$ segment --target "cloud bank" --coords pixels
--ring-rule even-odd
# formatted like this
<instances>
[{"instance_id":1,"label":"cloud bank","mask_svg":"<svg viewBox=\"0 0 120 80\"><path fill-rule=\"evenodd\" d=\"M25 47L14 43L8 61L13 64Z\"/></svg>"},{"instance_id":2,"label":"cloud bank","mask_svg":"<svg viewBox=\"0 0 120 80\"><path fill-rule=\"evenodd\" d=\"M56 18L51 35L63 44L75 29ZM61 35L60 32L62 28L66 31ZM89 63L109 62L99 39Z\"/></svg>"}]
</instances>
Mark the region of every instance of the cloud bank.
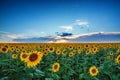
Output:
<instances>
[{"instance_id":1,"label":"cloud bank","mask_svg":"<svg viewBox=\"0 0 120 80\"><path fill-rule=\"evenodd\" d=\"M33 37L23 38L25 37L21 38L20 38L13 34L7 33L1 33L0 36L0 43L8 42L9 43L13 42L28 43L32 43L30 42L37 43L45 42L48 43L46 42L51 43L49 42L56 43L62 43L71 42L69 43L74 42L120 42L120 32L93 32L95 33L82 34L74 35L73 34L71 35L67 35L70 34L70 33L64 33L60 35L52 36L37 37ZM66 35L64 34L68 34ZM65 36L62 36L63 35Z\"/></svg>"},{"instance_id":2,"label":"cloud bank","mask_svg":"<svg viewBox=\"0 0 120 80\"><path fill-rule=\"evenodd\" d=\"M66 42L70 42L71 43L71 42L120 42L120 32L94 32L94 33L89 33L89 34L78 34L78 35L71 35L71 36L68 36L66 35L66 36L60 36L60 35L57 35L58 36L32 37L32 38L14 38L14 37L10 37L6 35L6 36L3 37L6 37L7 36L7 40L9 38L9 40L11 40L11 42L23 42L24 43L25 42L25 43L28 42L29 43L30 42L31 43L32 42L32 43L41 43L41 42L46 42L46 43L64 43L65 42L66 43ZM3 43L5 40L3 41L1 40ZM8 40L6 41L7 42L7 41L10 42L10 41L8 41ZM0 35L0 37L2 36Z\"/></svg>"}]
</instances>

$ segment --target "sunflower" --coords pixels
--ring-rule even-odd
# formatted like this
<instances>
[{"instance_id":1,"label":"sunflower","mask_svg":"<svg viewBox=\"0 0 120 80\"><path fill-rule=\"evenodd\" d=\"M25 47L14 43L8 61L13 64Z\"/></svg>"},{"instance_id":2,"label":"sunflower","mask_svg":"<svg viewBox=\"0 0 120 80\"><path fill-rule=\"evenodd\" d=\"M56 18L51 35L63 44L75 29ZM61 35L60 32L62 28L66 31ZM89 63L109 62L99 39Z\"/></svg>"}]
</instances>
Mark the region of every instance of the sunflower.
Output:
<instances>
[{"instance_id":1,"label":"sunflower","mask_svg":"<svg viewBox=\"0 0 120 80\"><path fill-rule=\"evenodd\" d=\"M16 51L18 54L20 51L20 49L17 48Z\"/></svg>"},{"instance_id":2,"label":"sunflower","mask_svg":"<svg viewBox=\"0 0 120 80\"><path fill-rule=\"evenodd\" d=\"M68 48L70 50L74 49L73 48L73 45L69 45Z\"/></svg>"},{"instance_id":3,"label":"sunflower","mask_svg":"<svg viewBox=\"0 0 120 80\"><path fill-rule=\"evenodd\" d=\"M23 52L20 54L20 58L22 62L23 61L27 58L27 54Z\"/></svg>"},{"instance_id":4,"label":"sunflower","mask_svg":"<svg viewBox=\"0 0 120 80\"><path fill-rule=\"evenodd\" d=\"M62 52L63 55L66 55L67 53L66 49L65 51L64 49Z\"/></svg>"},{"instance_id":5,"label":"sunflower","mask_svg":"<svg viewBox=\"0 0 120 80\"><path fill-rule=\"evenodd\" d=\"M31 52L27 57L25 60L26 63L27 61L27 66L30 67L36 66L38 63L39 65L39 63L42 59L43 54L40 52Z\"/></svg>"},{"instance_id":6,"label":"sunflower","mask_svg":"<svg viewBox=\"0 0 120 80\"><path fill-rule=\"evenodd\" d=\"M17 58L17 54L12 54L12 58L14 59Z\"/></svg>"},{"instance_id":7,"label":"sunflower","mask_svg":"<svg viewBox=\"0 0 120 80\"><path fill-rule=\"evenodd\" d=\"M27 53L27 50L23 49L25 50L22 50L22 53Z\"/></svg>"},{"instance_id":8,"label":"sunflower","mask_svg":"<svg viewBox=\"0 0 120 80\"><path fill-rule=\"evenodd\" d=\"M52 67L52 71L55 72L59 71L60 65L57 61L56 63L54 63Z\"/></svg>"},{"instance_id":9,"label":"sunflower","mask_svg":"<svg viewBox=\"0 0 120 80\"><path fill-rule=\"evenodd\" d=\"M48 48L43 49L48 52Z\"/></svg>"},{"instance_id":10,"label":"sunflower","mask_svg":"<svg viewBox=\"0 0 120 80\"><path fill-rule=\"evenodd\" d=\"M8 52L8 48L4 47L2 47L1 50L1 52L6 53Z\"/></svg>"},{"instance_id":11,"label":"sunflower","mask_svg":"<svg viewBox=\"0 0 120 80\"><path fill-rule=\"evenodd\" d=\"M92 49L92 53L95 54L97 54L95 53L99 50L98 49L97 47L93 47Z\"/></svg>"},{"instance_id":12,"label":"sunflower","mask_svg":"<svg viewBox=\"0 0 120 80\"><path fill-rule=\"evenodd\" d=\"M109 56L111 56L115 53L111 51L109 54L111 55Z\"/></svg>"},{"instance_id":13,"label":"sunflower","mask_svg":"<svg viewBox=\"0 0 120 80\"><path fill-rule=\"evenodd\" d=\"M18 46L17 44L15 47L16 49L20 47Z\"/></svg>"},{"instance_id":14,"label":"sunflower","mask_svg":"<svg viewBox=\"0 0 120 80\"><path fill-rule=\"evenodd\" d=\"M43 51L43 55L47 56L48 54L48 52L47 51Z\"/></svg>"},{"instance_id":15,"label":"sunflower","mask_svg":"<svg viewBox=\"0 0 120 80\"><path fill-rule=\"evenodd\" d=\"M91 76L96 76L99 72L97 68L95 67L97 66L92 66L91 68L90 66L89 72Z\"/></svg>"},{"instance_id":16,"label":"sunflower","mask_svg":"<svg viewBox=\"0 0 120 80\"><path fill-rule=\"evenodd\" d=\"M43 49L43 46L41 45L38 47L41 49Z\"/></svg>"},{"instance_id":17,"label":"sunflower","mask_svg":"<svg viewBox=\"0 0 120 80\"><path fill-rule=\"evenodd\" d=\"M91 46L89 44L85 44L84 47L85 48L89 48Z\"/></svg>"},{"instance_id":18,"label":"sunflower","mask_svg":"<svg viewBox=\"0 0 120 80\"><path fill-rule=\"evenodd\" d=\"M54 47L50 47L49 46L48 51L52 53L53 51L54 53L55 48Z\"/></svg>"},{"instance_id":19,"label":"sunflower","mask_svg":"<svg viewBox=\"0 0 120 80\"><path fill-rule=\"evenodd\" d=\"M61 54L61 50L59 49L57 49L56 52L57 55L60 55Z\"/></svg>"},{"instance_id":20,"label":"sunflower","mask_svg":"<svg viewBox=\"0 0 120 80\"><path fill-rule=\"evenodd\" d=\"M118 63L119 65L120 61L120 53L115 59L115 63Z\"/></svg>"},{"instance_id":21,"label":"sunflower","mask_svg":"<svg viewBox=\"0 0 120 80\"><path fill-rule=\"evenodd\" d=\"M77 46L77 48L79 51L82 47L81 46Z\"/></svg>"},{"instance_id":22,"label":"sunflower","mask_svg":"<svg viewBox=\"0 0 120 80\"><path fill-rule=\"evenodd\" d=\"M25 49L25 46L22 46L19 48L24 49Z\"/></svg>"},{"instance_id":23,"label":"sunflower","mask_svg":"<svg viewBox=\"0 0 120 80\"><path fill-rule=\"evenodd\" d=\"M91 49L87 49L86 52L87 55L91 53Z\"/></svg>"},{"instance_id":24,"label":"sunflower","mask_svg":"<svg viewBox=\"0 0 120 80\"><path fill-rule=\"evenodd\" d=\"M14 47L10 47L9 50L12 52L15 50Z\"/></svg>"},{"instance_id":25,"label":"sunflower","mask_svg":"<svg viewBox=\"0 0 120 80\"><path fill-rule=\"evenodd\" d=\"M71 52L69 53L69 57L71 57L75 54L72 52Z\"/></svg>"},{"instance_id":26,"label":"sunflower","mask_svg":"<svg viewBox=\"0 0 120 80\"><path fill-rule=\"evenodd\" d=\"M7 48L10 46L8 45L3 46Z\"/></svg>"},{"instance_id":27,"label":"sunflower","mask_svg":"<svg viewBox=\"0 0 120 80\"><path fill-rule=\"evenodd\" d=\"M79 49L77 50L78 54L79 54L83 51Z\"/></svg>"}]
</instances>

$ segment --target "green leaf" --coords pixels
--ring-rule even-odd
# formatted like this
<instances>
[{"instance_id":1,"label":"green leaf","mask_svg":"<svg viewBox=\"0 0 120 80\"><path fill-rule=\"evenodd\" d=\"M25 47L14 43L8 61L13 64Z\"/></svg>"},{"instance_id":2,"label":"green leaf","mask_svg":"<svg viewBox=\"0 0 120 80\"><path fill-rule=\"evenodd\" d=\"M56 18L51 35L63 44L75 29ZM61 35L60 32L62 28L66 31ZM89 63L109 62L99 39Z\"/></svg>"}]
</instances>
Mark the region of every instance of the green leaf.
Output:
<instances>
[{"instance_id":1,"label":"green leaf","mask_svg":"<svg viewBox=\"0 0 120 80\"><path fill-rule=\"evenodd\" d=\"M0 78L0 80L8 80L8 76L4 76L6 77Z\"/></svg>"},{"instance_id":2,"label":"green leaf","mask_svg":"<svg viewBox=\"0 0 120 80\"><path fill-rule=\"evenodd\" d=\"M71 74L75 74L75 71L69 66L71 65L65 65L64 64L65 68L69 69Z\"/></svg>"},{"instance_id":3,"label":"green leaf","mask_svg":"<svg viewBox=\"0 0 120 80\"><path fill-rule=\"evenodd\" d=\"M63 78L63 80L71 80L69 78L71 77L68 75L64 75Z\"/></svg>"},{"instance_id":4,"label":"green leaf","mask_svg":"<svg viewBox=\"0 0 120 80\"><path fill-rule=\"evenodd\" d=\"M33 73L33 77L38 78L39 78L43 76L45 76L44 72L40 71L39 69L35 69L35 72Z\"/></svg>"},{"instance_id":5,"label":"green leaf","mask_svg":"<svg viewBox=\"0 0 120 80\"><path fill-rule=\"evenodd\" d=\"M33 73L30 73L29 76L33 77Z\"/></svg>"},{"instance_id":6,"label":"green leaf","mask_svg":"<svg viewBox=\"0 0 120 80\"><path fill-rule=\"evenodd\" d=\"M59 80L61 78L56 74L52 74L52 76L55 80Z\"/></svg>"},{"instance_id":7,"label":"green leaf","mask_svg":"<svg viewBox=\"0 0 120 80\"><path fill-rule=\"evenodd\" d=\"M53 78L45 78L45 80L53 80Z\"/></svg>"},{"instance_id":8,"label":"green leaf","mask_svg":"<svg viewBox=\"0 0 120 80\"><path fill-rule=\"evenodd\" d=\"M40 71L42 70L36 69L35 72L39 74L42 74L43 76L44 72Z\"/></svg>"},{"instance_id":9,"label":"green leaf","mask_svg":"<svg viewBox=\"0 0 120 80\"><path fill-rule=\"evenodd\" d=\"M83 73L79 75L79 79L83 79L84 75Z\"/></svg>"},{"instance_id":10,"label":"green leaf","mask_svg":"<svg viewBox=\"0 0 120 80\"><path fill-rule=\"evenodd\" d=\"M96 77L94 77L94 80L100 80Z\"/></svg>"},{"instance_id":11,"label":"green leaf","mask_svg":"<svg viewBox=\"0 0 120 80\"><path fill-rule=\"evenodd\" d=\"M118 69L120 69L120 66L117 66Z\"/></svg>"}]
</instances>

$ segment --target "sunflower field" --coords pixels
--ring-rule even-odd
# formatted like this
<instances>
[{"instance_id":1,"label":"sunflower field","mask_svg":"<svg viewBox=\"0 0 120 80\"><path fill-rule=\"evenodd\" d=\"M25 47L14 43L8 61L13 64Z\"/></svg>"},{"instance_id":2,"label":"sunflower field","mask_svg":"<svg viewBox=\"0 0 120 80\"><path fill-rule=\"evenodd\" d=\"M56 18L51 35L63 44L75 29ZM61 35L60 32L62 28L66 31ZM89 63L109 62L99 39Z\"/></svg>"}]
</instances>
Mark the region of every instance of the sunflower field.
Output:
<instances>
[{"instance_id":1,"label":"sunflower field","mask_svg":"<svg viewBox=\"0 0 120 80\"><path fill-rule=\"evenodd\" d=\"M119 80L120 78L120 43L0 43L0 80Z\"/></svg>"}]
</instances>

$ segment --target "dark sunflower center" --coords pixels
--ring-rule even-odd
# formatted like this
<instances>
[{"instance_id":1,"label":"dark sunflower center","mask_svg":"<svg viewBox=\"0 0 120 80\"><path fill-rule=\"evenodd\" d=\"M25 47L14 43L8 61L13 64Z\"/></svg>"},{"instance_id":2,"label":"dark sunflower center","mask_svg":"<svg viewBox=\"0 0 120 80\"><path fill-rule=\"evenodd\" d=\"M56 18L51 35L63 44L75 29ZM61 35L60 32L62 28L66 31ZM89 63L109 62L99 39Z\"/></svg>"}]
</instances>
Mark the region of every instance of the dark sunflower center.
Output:
<instances>
[{"instance_id":1,"label":"dark sunflower center","mask_svg":"<svg viewBox=\"0 0 120 80\"><path fill-rule=\"evenodd\" d=\"M6 49L7 48L2 48L2 52L3 50L5 53Z\"/></svg>"},{"instance_id":2,"label":"dark sunflower center","mask_svg":"<svg viewBox=\"0 0 120 80\"><path fill-rule=\"evenodd\" d=\"M28 55L24 54L23 53L22 58L26 58L27 56Z\"/></svg>"},{"instance_id":3,"label":"dark sunflower center","mask_svg":"<svg viewBox=\"0 0 120 80\"><path fill-rule=\"evenodd\" d=\"M120 60L120 57L117 59Z\"/></svg>"},{"instance_id":4,"label":"dark sunflower center","mask_svg":"<svg viewBox=\"0 0 120 80\"><path fill-rule=\"evenodd\" d=\"M50 51L54 50L52 49L54 48L50 48Z\"/></svg>"},{"instance_id":5,"label":"dark sunflower center","mask_svg":"<svg viewBox=\"0 0 120 80\"><path fill-rule=\"evenodd\" d=\"M45 56L47 53L48 52L44 52Z\"/></svg>"},{"instance_id":6,"label":"dark sunflower center","mask_svg":"<svg viewBox=\"0 0 120 80\"><path fill-rule=\"evenodd\" d=\"M64 55L66 52L67 51L63 51Z\"/></svg>"},{"instance_id":7,"label":"dark sunflower center","mask_svg":"<svg viewBox=\"0 0 120 80\"><path fill-rule=\"evenodd\" d=\"M96 73L96 69L92 69L92 73Z\"/></svg>"},{"instance_id":8,"label":"dark sunflower center","mask_svg":"<svg viewBox=\"0 0 120 80\"><path fill-rule=\"evenodd\" d=\"M89 50L86 52L89 53Z\"/></svg>"},{"instance_id":9,"label":"dark sunflower center","mask_svg":"<svg viewBox=\"0 0 120 80\"><path fill-rule=\"evenodd\" d=\"M17 55L14 55L15 58Z\"/></svg>"},{"instance_id":10,"label":"dark sunflower center","mask_svg":"<svg viewBox=\"0 0 120 80\"><path fill-rule=\"evenodd\" d=\"M69 55L72 56L72 54Z\"/></svg>"},{"instance_id":11,"label":"dark sunflower center","mask_svg":"<svg viewBox=\"0 0 120 80\"><path fill-rule=\"evenodd\" d=\"M35 61L38 57L38 55L34 53L30 55L29 60L31 61Z\"/></svg>"},{"instance_id":12,"label":"dark sunflower center","mask_svg":"<svg viewBox=\"0 0 120 80\"><path fill-rule=\"evenodd\" d=\"M85 46L88 47L88 45Z\"/></svg>"},{"instance_id":13,"label":"dark sunflower center","mask_svg":"<svg viewBox=\"0 0 120 80\"><path fill-rule=\"evenodd\" d=\"M58 65L56 65L55 64L54 69L57 69L58 67Z\"/></svg>"},{"instance_id":14,"label":"dark sunflower center","mask_svg":"<svg viewBox=\"0 0 120 80\"><path fill-rule=\"evenodd\" d=\"M6 48L9 48L7 47L9 46L5 45Z\"/></svg>"}]
</instances>

